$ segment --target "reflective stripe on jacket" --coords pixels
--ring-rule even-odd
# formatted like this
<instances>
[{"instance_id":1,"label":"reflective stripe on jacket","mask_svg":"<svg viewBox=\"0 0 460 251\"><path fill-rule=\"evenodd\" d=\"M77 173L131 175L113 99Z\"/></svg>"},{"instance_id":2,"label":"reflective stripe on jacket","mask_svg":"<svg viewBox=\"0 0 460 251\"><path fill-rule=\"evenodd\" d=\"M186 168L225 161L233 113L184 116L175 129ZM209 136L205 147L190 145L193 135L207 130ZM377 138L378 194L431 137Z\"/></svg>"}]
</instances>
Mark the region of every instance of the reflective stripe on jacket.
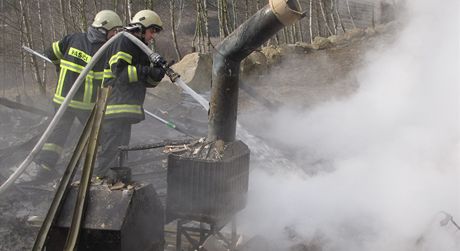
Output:
<instances>
[{"instance_id":1,"label":"reflective stripe on jacket","mask_svg":"<svg viewBox=\"0 0 460 251\"><path fill-rule=\"evenodd\" d=\"M103 44L102 42L91 43L87 37L87 33L76 33L65 36L62 40L54 42L50 48L44 54L53 61L52 62L59 66L59 77L53 101L57 104L62 104L65 98L81 72L96 52ZM84 82L77 91L75 95L72 99L69 105L70 107L81 110L91 110L94 105L96 98L97 90L101 84L103 77L103 69L104 63L101 59L87 75Z\"/></svg>"},{"instance_id":2,"label":"reflective stripe on jacket","mask_svg":"<svg viewBox=\"0 0 460 251\"><path fill-rule=\"evenodd\" d=\"M132 123L137 123L144 120L144 114L143 105L145 97L147 81L140 75L142 67L151 65L146 54L136 45L126 37L121 36L108 47L107 51L103 82L104 86L112 86L112 92L109 98L105 116L106 119L122 118Z\"/></svg>"}]
</instances>

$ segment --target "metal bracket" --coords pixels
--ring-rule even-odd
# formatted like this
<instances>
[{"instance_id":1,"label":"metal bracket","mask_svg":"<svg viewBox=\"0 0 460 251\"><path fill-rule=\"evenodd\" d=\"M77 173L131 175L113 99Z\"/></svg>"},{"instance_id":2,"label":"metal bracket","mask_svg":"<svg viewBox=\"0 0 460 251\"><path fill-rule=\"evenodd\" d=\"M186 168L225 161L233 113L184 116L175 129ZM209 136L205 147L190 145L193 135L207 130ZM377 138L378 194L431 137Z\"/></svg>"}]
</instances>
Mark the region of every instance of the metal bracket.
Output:
<instances>
[{"instance_id":1,"label":"metal bracket","mask_svg":"<svg viewBox=\"0 0 460 251\"><path fill-rule=\"evenodd\" d=\"M231 222L231 234L230 239L221 232L222 228L219 229L215 223L208 224L210 223L192 221L181 219L177 220L176 241L176 251L182 251L182 237L183 235L190 244L192 248L191 250L205 250L204 246L209 237L214 236L218 239L224 241L226 250L232 251L236 250L237 238L237 233L236 222L234 218L232 218ZM190 223L197 223L194 225L190 225ZM199 227L195 225L199 224Z\"/></svg>"}]
</instances>

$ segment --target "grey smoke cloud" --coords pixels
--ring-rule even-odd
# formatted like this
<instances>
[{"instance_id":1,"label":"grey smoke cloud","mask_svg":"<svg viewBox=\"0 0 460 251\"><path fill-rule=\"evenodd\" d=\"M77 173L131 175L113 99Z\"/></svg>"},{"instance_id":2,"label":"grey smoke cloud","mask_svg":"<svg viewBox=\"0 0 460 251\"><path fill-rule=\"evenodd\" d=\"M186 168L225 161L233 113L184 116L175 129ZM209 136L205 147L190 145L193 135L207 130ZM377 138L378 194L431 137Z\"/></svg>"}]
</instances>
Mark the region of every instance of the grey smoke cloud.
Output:
<instances>
[{"instance_id":1,"label":"grey smoke cloud","mask_svg":"<svg viewBox=\"0 0 460 251\"><path fill-rule=\"evenodd\" d=\"M271 175L257 169L251 173L251 180L248 207L242 214L242 231L248 235L259 234L277 242L281 247L293 244L287 240L285 226L291 226L305 242L315 240L320 242L325 250L460 250L460 233L440 227L436 217L441 210L448 212L460 222L460 44L459 40L460 24L458 14L459 2L454 0L446 1L408 1L406 23L397 41L386 49L368 53L366 66L356 71L360 86L355 94L344 100L332 101L318 105L313 110L282 110L268 122L271 126L267 135L273 135L273 140L301 151L296 160L306 170L311 163L327 163L333 167L305 179L290 173Z\"/></svg>"}]
</instances>

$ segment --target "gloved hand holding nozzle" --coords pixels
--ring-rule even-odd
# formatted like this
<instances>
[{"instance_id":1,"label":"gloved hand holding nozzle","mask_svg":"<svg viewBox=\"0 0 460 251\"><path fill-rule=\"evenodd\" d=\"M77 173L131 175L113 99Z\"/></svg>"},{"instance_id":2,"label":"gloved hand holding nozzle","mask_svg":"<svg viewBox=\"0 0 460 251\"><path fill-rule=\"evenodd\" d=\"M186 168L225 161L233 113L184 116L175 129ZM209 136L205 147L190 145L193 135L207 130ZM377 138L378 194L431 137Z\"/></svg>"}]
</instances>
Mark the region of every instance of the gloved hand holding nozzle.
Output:
<instances>
[{"instance_id":1,"label":"gloved hand holding nozzle","mask_svg":"<svg viewBox=\"0 0 460 251\"><path fill-rule=\"evenodd\" d=\"M166 75L170 78L172 82L175 82L180 76L180 75L170 68L170 64L160 55L157 53L153 53L149 55L149 60L155 65L160 67L164 70Z\"/></svg>"},{"instance_id":2,"label":"gloved hand holding nozzle","mask_svg":"<svg viewBox=\"0 0 460 251\"><path fill-rule=\"evenodd\" d=\"M153 64L161 67L164 68L168 67L167 61L159 54L157 53L153 53L149 55L149 59Z\"/></svg>"}]
</instances>

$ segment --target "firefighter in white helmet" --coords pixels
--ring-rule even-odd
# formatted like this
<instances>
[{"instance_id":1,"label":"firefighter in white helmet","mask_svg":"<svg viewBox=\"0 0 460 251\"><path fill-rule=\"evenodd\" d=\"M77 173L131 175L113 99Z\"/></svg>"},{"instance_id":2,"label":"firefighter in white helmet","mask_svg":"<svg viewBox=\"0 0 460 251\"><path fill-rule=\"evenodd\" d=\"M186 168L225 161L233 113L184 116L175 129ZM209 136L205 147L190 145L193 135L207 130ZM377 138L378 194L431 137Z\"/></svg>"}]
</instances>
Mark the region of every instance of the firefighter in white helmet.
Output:
<instances>
[{"instance_id":1,"label":"firefighter in white helmet","mask_svg":"<svg viewBox=\"0 0 460 251\"><path fill-rule=\"evenodd\" d=\"M151 65L149 58L140 48L127 37L122 36L112 43L107 50L103 84L105 86L112 86L112 93L108 100L101 136L101 150L98 159L98 165L94 171L94 175L99 178L106 177L111 167L114 167L117 153L118 153L118 146L129 144L131 133L131 125L139 122L145 119L143 105L147 88L155 87L159 82L164 77L165 73L163 69L157 65ZM158 33L163 30L163 24L158 14L151 10L142 10L134 15L126 30L148 45L150 44Z\"/></svg>"},{"instance_id":2,"label":"firefighter in white helmet","mask_svg":"<svg viewBox=\"0 0 460 251\"><path fill-rule=\"evenodd\" d=\"M59 74L59 78L53 99L56 111L63 102L69 91L83 69L101 46L116 33L118 29L123 27L121 19L114 11L108 10L102 10L96 14L92 23L88 28L86 32L75 33L67 35L59 41L54 42L44 53L56 66ZM58 174L55 169L56 163L61 155L71 127L76 117L81 124L85 124L94 105L96 98L97 88L101 85L105 60L101 59L93 68L87 76L85 81L78 90L70 102L69 106L60 121L34 161L38 168L38 173L36 181L48 181L56 177Z\"/></svg>"}]
</instances>

